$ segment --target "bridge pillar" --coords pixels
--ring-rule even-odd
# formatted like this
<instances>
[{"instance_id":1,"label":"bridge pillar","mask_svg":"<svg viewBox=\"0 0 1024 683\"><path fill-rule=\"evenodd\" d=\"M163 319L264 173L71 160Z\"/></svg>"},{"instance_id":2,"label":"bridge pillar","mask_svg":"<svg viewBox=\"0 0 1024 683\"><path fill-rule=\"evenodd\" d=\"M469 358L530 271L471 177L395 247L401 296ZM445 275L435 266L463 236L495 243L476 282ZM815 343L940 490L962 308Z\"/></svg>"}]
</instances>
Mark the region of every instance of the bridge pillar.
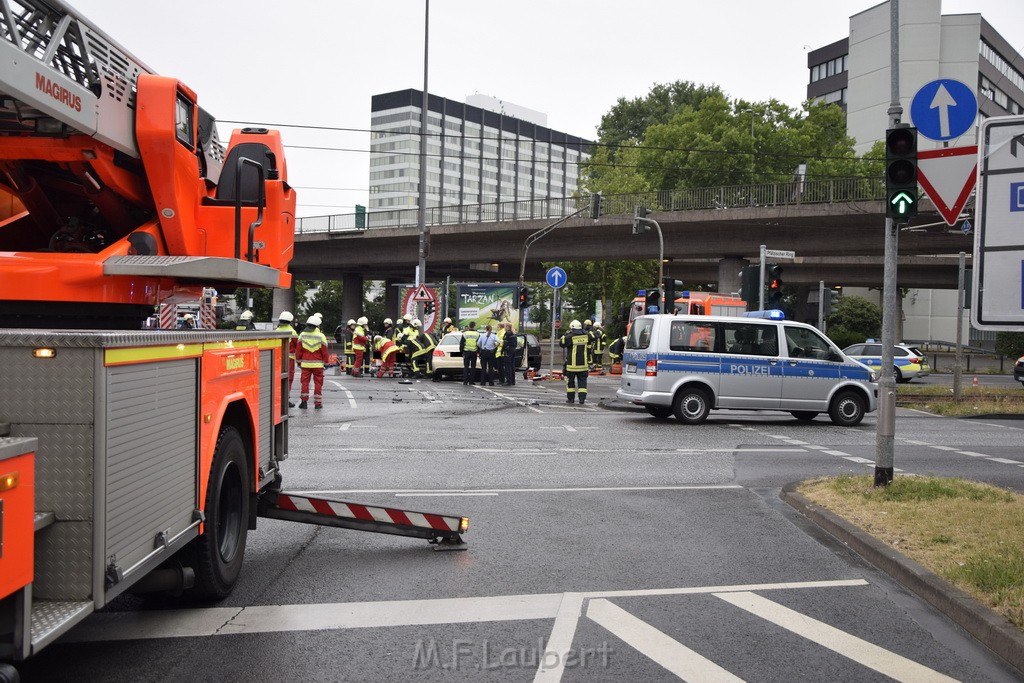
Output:
<instances>
[{"instance_id":1,"label":"bridge pillar","mask_svg":"<svg viewBox=\"0 0 1024 683\"><path fill-rule=\"evenodd\" d=\"M749 264L746 259L738 257L725 257L719 261L718 268L718 284L717 288L718 292L726 294L734 292L739 292L741 287L741 270Z\"/></svg>"},{"instance_id":2,"label":"bridge pillar","mask_svg":"<svg viewBox=\"0 0 1024 683\"><path fill-rule=\"evenodd\" d=\"M389 280L385 280L384 305L384 312L385 316L396 320L400 319L403 313L400 309L400 289L396 286L399 281L393 279Z\"/></svg>"},{"instance_id":3,"label":"bridge pillar","mask_svg":"<svg viewBox=\"0 0 1024 683\"><path fill-rule=\"evenodd\" d=\"M358 274L344 274L342 277L342 298L341 325L351 319L356 320L363 315L363 285L364 281L362 276Z\"/></svg>"},{"instance_id":4,"label":"bridge pillar","mask_svg":"<svg viewBox=\"0 0 1024 683\"><path fill-rule=\"evenodd\" d=\"M283 311L289 311L294 315L298 323L298 316L295 310L295 294L294 285L290 288L274 288L272 295L272 322L276 323L278 315Z\"/></svg>"}]
</instances>

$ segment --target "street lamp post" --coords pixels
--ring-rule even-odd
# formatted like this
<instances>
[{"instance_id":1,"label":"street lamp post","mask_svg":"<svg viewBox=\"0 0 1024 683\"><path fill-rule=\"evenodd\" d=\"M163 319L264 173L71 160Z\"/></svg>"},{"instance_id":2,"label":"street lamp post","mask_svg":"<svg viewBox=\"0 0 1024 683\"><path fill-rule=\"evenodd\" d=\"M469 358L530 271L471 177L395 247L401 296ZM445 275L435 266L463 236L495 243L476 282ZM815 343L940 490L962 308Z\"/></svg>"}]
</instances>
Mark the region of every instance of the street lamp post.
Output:
<instances>
[{"instance_id":1,"label":"street lamp post","mask_svg":"<svg viewBox=\"0 0 1024 683\"><path fill-rule=\"evenodd\" d=\"M423 89L421 106L420 129L420 142L418 214L419 243L416 282L417 288L425 282L426 255L428 235L426 227L426 210L427 192L426 181L428 109L429 100L428 89L429 19L429 0L425 0L424 41L423 78ZM419 303L417 316L422 319L423 315L423 304Z\"/></svg>"}]
</instances>

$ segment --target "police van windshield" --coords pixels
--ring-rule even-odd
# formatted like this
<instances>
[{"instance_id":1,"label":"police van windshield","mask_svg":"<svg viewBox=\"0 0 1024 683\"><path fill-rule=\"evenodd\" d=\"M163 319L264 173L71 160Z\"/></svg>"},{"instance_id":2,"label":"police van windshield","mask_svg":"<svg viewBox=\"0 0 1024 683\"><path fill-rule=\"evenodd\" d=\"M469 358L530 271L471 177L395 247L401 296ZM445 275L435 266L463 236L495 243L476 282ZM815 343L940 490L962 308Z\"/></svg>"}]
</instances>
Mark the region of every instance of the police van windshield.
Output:
<instances>
[{"instance_id":1,"label":"police van windshield","mask_svg":"<svg viewBox=\"0 0 1024 683\"><path fill-rule=\"evenodd\" d=\"M633 321L626 343L626 349L646 349L650 346L652 328L654 323L654 318L642 317Z\"/></svg>"}]
</instances>

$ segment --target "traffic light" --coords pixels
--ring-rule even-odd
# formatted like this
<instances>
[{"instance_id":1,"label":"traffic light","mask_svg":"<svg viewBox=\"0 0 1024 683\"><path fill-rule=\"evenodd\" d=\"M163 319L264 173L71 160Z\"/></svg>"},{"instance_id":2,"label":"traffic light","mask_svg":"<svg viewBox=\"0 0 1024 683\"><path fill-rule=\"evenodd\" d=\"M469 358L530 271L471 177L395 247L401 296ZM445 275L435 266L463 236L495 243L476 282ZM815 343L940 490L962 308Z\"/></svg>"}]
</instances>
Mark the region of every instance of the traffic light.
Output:
<instances>
[{"instance_id":1,"label":"traffic light","mask_svg":"<svg viewBox=\"0 0 1024 683\"><path fill-rule=\"evenodd\" d=\"M783 270L781 266L776 264L769 265L769 269L768 288L769 296L765 306L769 309L781 308L782 300L782 288L783 284L782 275Z\"/></svg>"},{"instance_id":2,"label":"traffic light","mask_svg":"<svg viewBox=\"0 0 1024 683\"><path fill-rule=\"evenodd\" d=\"M840 299L841 292L835 289L829 289L825 291L825 298L823 304L823 314L827 316L831 315Z\"/></svg>"},{"instance_id":3,"label":"traffic light","mask_svg":"<svg viewBox=\"0 0 1024 683\"><path fill-rule=\"evenodd\" d=\"M761 282L760 265L751 265L743 268L741 272L741 298L749 304L759 305L760 299Z\"/></svg>"},{"instance_id":4,"label":"traffic light","mask_svg":"<svg viewBox=\"0 0 1024 683\"><path fill-rule=\"evenodd\" d=\"M664 293L665 304L664 311L666 313L674 314L675 310L675 301L683 288L683 282L672 278L664 278L662 282L662 290Z\"/></svg>"},{"instance_id":5,"label":"traffic light","mask_svg":"<svg viewBox=\"0 0 1024 683\"><path fill-rule=\"evenodd\" d=\"M660 305L661 295L659 290L654 289L647 292L645 296L645 313L658 313L660 310Z\"/></svg>"},{"instance_id":6,"label":"traffic light","mask_svg":"<svg viewBox=\"0 0 1024 683\"><path fill-rule=\"evenodd\" d=\"M532 305L532 292L530 288L526 286L522 286L519 291L518 300L518 308L523 309Z\"/></svg>"},{"instance_id":7,"label":"traffic light","mask_svg":"<svg viewBox=\"0 0 1024 683\"><path fill-rule=\"evenodd\" d=\"M604 197L599 193L593 193L591 196L591 215L594 220L599 219L603 211Z\"/></svg>"},{"instance_id":8,"label":"traffic light","mask_svg":"<svg viewBox=\"0 0 1024 683\"><path fill-rule=\"evenodd\" d=\"M885 140L886 162L885 176L886 184L886 214L890 219L905 220L918 214L918 188L917 129L909 126L901 126L887 130Z\"/></svg>"},{"instance_id":9,"label":"traffic light","mask_svg":"<svg viewBox=\"0 0 1024 683\"><path fill-rule=\"evenodd\" d=\"M644 219L650 214L650 210L648 208L641 206L636 206L634 214L634 218L632 226L632 234L636 235L650 231L650 226Z\"/></svg>"},{"instance_id":10,"label":"traffic light","mask_svg":"<svg viewBox=\"0 0 1024 683\"><path fill-rule=\"evenodd\" d=\"M430 315L434 313L435 309L435 301L431 300L424 303L424 310L426 315Z\"/></svg>"}]
</instances>

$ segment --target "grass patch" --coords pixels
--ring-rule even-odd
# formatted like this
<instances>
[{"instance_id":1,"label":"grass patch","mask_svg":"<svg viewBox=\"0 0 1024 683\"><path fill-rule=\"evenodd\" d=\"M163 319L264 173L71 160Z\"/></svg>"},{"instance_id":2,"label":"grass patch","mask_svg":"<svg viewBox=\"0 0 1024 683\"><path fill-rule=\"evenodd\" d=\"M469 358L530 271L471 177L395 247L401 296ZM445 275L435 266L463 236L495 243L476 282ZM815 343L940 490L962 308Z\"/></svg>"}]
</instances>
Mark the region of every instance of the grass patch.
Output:
<instances>
[{"instance_id":1,"label":"grass patch","mask_svg":"<svg viewBox=\"0 0 1024 683\"><path fill-rule=\"evenodd\" d=\"M950 478L898 476L889 487L874 488L872 475L812 480L801 485L799 492L810 500L858 526L944 578L1001 614L1018 627L1024 630L1024 496L985 484Z\"/></svg>"},{"instance_id":2,"label":"grass patch","mask_svg":"<svg viewBox=\"0 0 1024 683\"><path fill-rule=\"evenodd\" d=\"M1014 388L984 387L963 386L962 398L959 404L953 401L951 388L931 385L920 385L912 386L902 385L897 388L897 402L900 407L911 408L945 416L966 416L988 414L1024 414L1024 391Z\"/></svg>"}]
</instances>

